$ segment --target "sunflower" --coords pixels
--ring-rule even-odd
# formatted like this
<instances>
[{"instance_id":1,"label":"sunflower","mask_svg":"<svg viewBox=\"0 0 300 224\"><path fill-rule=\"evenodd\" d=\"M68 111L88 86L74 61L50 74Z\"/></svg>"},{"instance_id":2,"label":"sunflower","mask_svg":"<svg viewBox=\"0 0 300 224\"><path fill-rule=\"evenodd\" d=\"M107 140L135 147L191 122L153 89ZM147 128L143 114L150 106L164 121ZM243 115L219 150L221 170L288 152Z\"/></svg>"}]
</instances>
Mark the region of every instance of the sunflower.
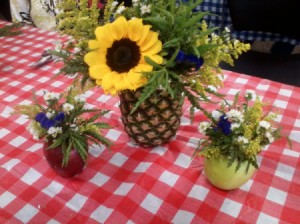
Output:
<instances>
[{"instance_id":1,"label":"sunflower","mask_svg":"<svg viewBox=\"0 0 300 224\"><path fill-rule=\"evenodd\" d=\"M162 43L158 38L158 33L150 31L151 25L143 25L142 19L133 19L127 21L125 17L120 17L113 22L96 28L95 32L96 40L90 40L89 43L90 52L85 55L84 60L89 65L89 74L92 79L95 79L97 85L102 86L105 92L111 94L115 94L119 91L127 89L134 90L146 84L147 80L142 73L152 71L154 68L145 61L145 57L149 57L150 59L158 64L162 64L163 59L159 54L162 49Z\"/></svg>"}]
</instances>

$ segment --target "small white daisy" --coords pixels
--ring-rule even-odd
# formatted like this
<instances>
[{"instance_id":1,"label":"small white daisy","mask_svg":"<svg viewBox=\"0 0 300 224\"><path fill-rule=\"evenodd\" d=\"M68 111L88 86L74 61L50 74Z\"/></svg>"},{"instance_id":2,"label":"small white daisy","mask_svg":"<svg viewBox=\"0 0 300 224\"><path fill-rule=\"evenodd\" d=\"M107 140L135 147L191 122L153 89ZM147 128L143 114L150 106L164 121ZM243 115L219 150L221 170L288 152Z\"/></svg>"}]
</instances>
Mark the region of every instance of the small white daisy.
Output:
<instances>
[{"instance_id":1,"label":"small white daisy","mask_svg":"<svg viewBox=\"0 0 300 224\"><path fill-rule=\"evenodd\" d=\"M80 103L84 103L86 100L86 96L83 94L79 95L78 95L74 97L75 102Z\"/></svg>"},{"instance_id":2,"label":"small white daisy","mask_svg":"<svg viewBox=\"0 0 300 224\"><path fill-rule=\"evenodd\" d=\"M46 92L44 96L44 100L46 101L51 100L59 99L59 95L61 95L59 93L51 92Z\"/></svg>"},{"instance_id":3,"label":"small white daisy","mask_svg":"<svg viewBox=\"0 0 300 224\"><path fill-rule=\"evenodd\" d=\"M229 112L228 111L226 115L228 118L232 118L238 120L238 121L242 121L243 119L243 114L239 111L235 109L231 109Z\"/></svg>"},{"instance_id":4,"label":"small white daisy","mask_svg":"<svg viewBox=\"0 0 300 224\"><path fill-rule=\"evenodd\" d=\"M63 111L67 113L68 115L70 111L74 109L74 105L68 103L64 103L66 104L63 104Z\"/></svg>"},{"instance_id":5,"label":"small white daisy","mask_svg":"<svg viewBox=\"0 0 300 224\"><path fill-rule=\"evenodd\" d=\"M206 130L210 127L210 123L205 121L203 122L201 122L198 127L199 132L205 134Z\"/></svg>"},{"instance_id":6,"label":"small white daisy","mask_svg":"<svg viewBox=\"0 0 300 224\"><path fill-rule=\"evenodd\" d=\"M116 9L116 14L120 14L127 8L124 6L119 6L117 10Z\"/></svg>"},{"instance_id":7,"label":"small white daisy","mask_svg":"<svg viewBox=\"0 0 300 224\"><path fill-rule=\"evenodd\" d=\"M270 132L266 132L265 136L268 138L270 144L271 143L275 141L275 139Z\"/></svg>"},{"instance_id":8,"label":"small white daisy","mask_svg":"<svg viewBox=\"0 0 300 224\"><path fill-rule=\"evenodd\" d=\"M220 111L216 110L213 110L212 112L212 116L215 120L219 120L219 118L223 115Z\"/></svg>"},{"instance_id":9,"label":"small white daisy","mask_svg":"<svg viewBox=\"0 0 300 224\"><path fill-rule=\"evenodd\" d=\"M148 13L152 12L151 11L151 5L142 5L141 8L141 13L142 15Z\"/></svg>"},{"instance_id":10,"label":"small white daisy","mask_svg":"<svg viewBox=\"0 0 300 224\"><path fill-rule=\"evenodd\" d=\"M244 144L248 144L249 142L249 140L243 136L239 136L237 140L238 142Z\"/></svg>"},{"instance_id":11,"label":"small white daisy","mask_svg":"<svg viewBox=\"0 0 300 224\"><path fill-rule=\"evenodd\" d=\"M270 126L271 126L269 122L262 120L264 121L261 121L259 122L259 126L266 129L270 128Z\"/></svg>"},{"instance_id":12,"label":"small white daisy","mask_svg":"<svg viewBox=\"0 0 300 224\"><path fill-rule=\"evenodd\" d=\"M50 127L47 132L50 136L51 134L53 138L56 138L57 134L61 134L62 132L62 128L60 127Z\"/></svg>"}]
</instances>

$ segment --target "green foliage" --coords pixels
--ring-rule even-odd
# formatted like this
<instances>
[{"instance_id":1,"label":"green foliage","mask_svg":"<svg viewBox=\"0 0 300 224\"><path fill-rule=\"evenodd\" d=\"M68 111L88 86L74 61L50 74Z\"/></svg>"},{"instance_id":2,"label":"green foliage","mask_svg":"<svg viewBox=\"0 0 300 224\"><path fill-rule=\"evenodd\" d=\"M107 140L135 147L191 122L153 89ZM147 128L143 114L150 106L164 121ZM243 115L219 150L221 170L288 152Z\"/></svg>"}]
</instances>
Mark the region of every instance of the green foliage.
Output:
<instances>
[{"instance_id":1,"label":"green foliage","mask_svg":"<svg viewBox=\"0 0 300 224\"><path fill-rule=\"evenodd\" d=\"M271 112L265 112L266 106L268 105L263 104L253 90L248 90L244 97L244 101L241 102L239 92L236 94L232 103L230 103L224 100L219 109L214 110L210 115L208 113L209 121L200 122L199 131L207 138L199 140L199 144L195 152L195 154L209 158L207 159L223 157L228 159L228 166L231 166L236 160L237 162L236 171L240 168L242 162L246 161L248 164L246 172L248 171L250 164L257 168L258 168L256 157L264 147L270 144L281 137L280 132L280 128L275 128L273 125L277 115Z\"/></svg>"},{"instance_id":2,"label":"green foliage","mask_svg":"<svg viewBox=\"0 0 300 224\"><path fill-rule=\"evenodd\" d=\"M74 41L51 53L58 57L64 64L61 73L70 76L81 74L83 86L88 81L95 82L89 75L88 67L83 60L84 55L90 51L88 48L88 41L95 39L95 28L111 22L120 16L125 16L128 20L134 18L142 18L144 25L151 25L151 30L158 33L163 46L160 54L164 59L163 64L158 65L149 58L145 58L146 62L153 67L153 71L142 74L149 80L144 86L144 90L137 103L134 110L157 89L165 89L173 97L178 95L177 92L183 93L182 98L186 97L192 104L191 111L195 108L205 111L200 105L199 101L210 101L208 95L213 94L220 97L217 93L209 90L208 86L221 87L222 81L218 75L221 71L219 65L221 61L232 65L234 60L241 54L249 49L250 45L241 43L237 40L232 39L227 31L222 32L220 36L213 33L219 28L213 27L208 27L203 18L211 12L204 12L195 10L198 5L202 3L202 0L188 1L186 2L173 0L169 1L161 0L153 0L133 2L133 6L120 10L123 4L116 6L114 1L108 0L105 9L99 11L96 7L95 0L89 8L86 0L79 1L65 0L58 6L62 12L58 17L58 28L62 33L70 35L74 37ZM180 62L178 58L180 54L184 54L187 58L192 57L195 58L190 62L191 58ZM74 52L73 48L77 48L80 50ZM202 59L203 64L199 63ZM145 11L145 7L149 9Z\"/></svg>"},{"instance_id":3,"label":"green foliage","mask_svg":"<svg viewBox=\"0 0 300 224\"><path fill-rule=\"evenodd\" d=\"M94 32L90 32L98 26L99 10L97 7L97 0L93 0L90 8L88 5L88 0L82 0L78 1L70 0L62 0L58 5L58 9L63 12L57 15L57 20L58 22L57 29L64 33L74 37L74 38L79 46L86 45L86 40L94 38Z\"/></svg>"},{"instance_id":4,"label":"green foliage","mask_svg":"<svg viewBox=\"0 0 300 224\"><path fill-rule=\"evenodd\" d=\"M86 161L88 154L88 145L91 143L98 145L104 145L108 147L112 144L110 141L102 135L102 130L110 128L109 124L98 121L102 116L109 111L98 109L90 109L86 108L86 100L81 88L76 84L71 86L62 93L45 92L43 102L39 101L34 95L34 105L17 105L15 108L15 113L26 115L30 121L28 129L35 139L44 139L45 141L50 143L49 150L60 147L64 156L62 166L67 166L69 159L71 150L75 149L84 161Z\"/></svg>"},{"instance_id":5,"label":"green foliage","mask_svg":"<svg viewBox=\"0 0 300 224\"><path fill-rule=\"evenodd\" d=\"M18 35L22 33L20 29L21 26L22 28L22 24L20 23L14 23L10 25L5 25L5 26L0 28L0 37L14 36Z\"/></svg>"}]
</instances>

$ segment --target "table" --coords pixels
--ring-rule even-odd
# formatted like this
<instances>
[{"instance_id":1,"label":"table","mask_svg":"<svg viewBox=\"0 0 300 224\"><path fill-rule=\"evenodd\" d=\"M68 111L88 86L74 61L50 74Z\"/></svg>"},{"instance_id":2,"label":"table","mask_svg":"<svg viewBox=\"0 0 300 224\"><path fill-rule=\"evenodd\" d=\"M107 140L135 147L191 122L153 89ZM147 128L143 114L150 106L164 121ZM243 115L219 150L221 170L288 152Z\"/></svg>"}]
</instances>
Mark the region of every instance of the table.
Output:
<instances>
[{"instance_id":1,"label":"table","mask_svg":"<svg viewBox=\"0 0 300 224\"><path fill-rule=\"evenodd\" d=\"M204 118L201 113L196 113L195 122L191 124L188 114L188 102L184 106L184 112L176 138L168 144L150 149L140 148L131 143L121 123L117 97L105 95L98 89L88 91L88 102L97 107L112 110L102 119L114 126L103 134L114 142L111 152L103 147L91 147L87 166L83 173L71 179L65 179L58 176L51 170L43 156L42 143L34 140L26 128L28 122L25 116L11 115L14 105L22 103L31 103L32 90L39 96L43 90L60 91L68 86L72 80L64 76L53 77L61 66L52 62L40 67L32 67L28 65L37 60L45 49L51 48L54 41L58 38L57 33L45 31L29 27L22 27L22 35L0 38L0 223L92 223L207 223L299 223L300 199L300 88L229 71L224 71L224 87L220 90L231 98L239 90L255 89L263 99L275 105L282 115L278 120L284 134L292 139L293 149L289 148L286 139L279 140L264 150L258 157L260 168L248 182L237 190L223 191L210 185L203 172L203 158L191 159L198 140L201 136L197 130L197 124ZM0 27L7 23L0 21Z\"/></svg>"}]
</instances>

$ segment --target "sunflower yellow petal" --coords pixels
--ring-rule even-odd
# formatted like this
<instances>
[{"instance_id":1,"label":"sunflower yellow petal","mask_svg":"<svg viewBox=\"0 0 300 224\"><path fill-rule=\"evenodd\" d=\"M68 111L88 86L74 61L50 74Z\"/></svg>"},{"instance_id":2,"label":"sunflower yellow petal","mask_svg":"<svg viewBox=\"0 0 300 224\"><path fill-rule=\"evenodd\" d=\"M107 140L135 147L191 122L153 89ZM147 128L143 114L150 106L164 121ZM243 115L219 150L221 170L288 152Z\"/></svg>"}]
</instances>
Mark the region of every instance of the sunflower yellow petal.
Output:
<instances>
[{"instance_id":1,"label":"sunflower yellow petal","mask_svg":"<svg viewBox=\"0 0 300 224\"><path fill-rule=\"evenodd\" d=\"M94 79L98 79L102 80L102 79L104 75L104 74L109 73L111 72L110 68L108 66L104 65L95 65L97 66L93 66L89 68L89 71L90 77Z\"/></svg>"},{"instance_id":2,"label":"sunflower yellow petal","mask_svg":"<svg viewBox=\"0 0 300 224\"><path fill-rule=\"evenodd\" d=\"M112 23L106 25L110 25L107 29L110 33L113 39L118 40L119 40L124 37L127 37L128 24L126 18L122 16L120 17L119 17Z\"/></svg>"},{"instance_id":3,"label":"sunflower yellow petal","mask_svg":"<svg viewBox=\"0 0 300 224\"><path fill-rule=\"evenodd\" d=\"M122 75L121 75L117 77L116 76L115 83L115 87L116 91L120 91L128 89L132 89L132 85L131 84L127 78L126 75L127 77L127 73Z\"/></svg>"},{"instance_id":4,"label":"sunflower yellow petal","mask_svg":"<svg viewBox=\"0 0 300 224\"><path fill-rule=\"evenodd\" d=\"M150 47L152 48L147 48L149 49L143 51L142 53L148 55L153 55L158 53L161 52L162 48L162 42L158 40Z\"/></svg>"},{"instance_id":5,"label":"sunflower yellow petal","mask_svg":"<svg viewBox=\"0 0 300 224\"><path fill-rule=\"evenodd\" d=\"M99 64L99 59L100 61L103 57L103 53L102 55L99 51L92 51L88 53L84 56L84 60L86 64L87 63L89 66L93 66Z\"/></svg>"},{"instance_id":6,"label":"sunflower yellow petal","mask_svg":"<svg viewBox=\"0 0 300 224\"><path fill-rule=\"evenodd\" d=\"M148 35L148 34L150 31L151 26L149 25L144 25L143 28L143 30L140 38L137 42L138 46L141 46L144 42Z\"/></svg>"},{"instance_id":7,"label":"sunflower yellow petal","mask_svg":"<svg viewBox=\"0 0 300 224\"><path fill-rule=\"evenodd\" d=\"M96 49L100 47L100 42L96 40L90 40L88 43L89 50L90 49Z\"/></svg>"},{"instance_id":8,"label":"sunflower yellow petal","mask_svg":"<svg viewBox=\"0 0 300 224\"><path fill-rule=\"evenodd\" d=\"M141 39L144 30L143 27L142 19L133 19L128 22L128 38L132 39L131 40L136 42L137 41Z\"/></svg>"},{"instance_id":9,"label":"sunflower yellow petal","mask_svg":"<svg viewBox=\"0 0 300 224\"><path fill-rule=\"evenodd\" d=\"M107 24L107 25L101 27L97 27L95 31L96 38L99 43L99 47L106 47L108 48L112 46L114 40L113 39L110 33L110 30L106 27L110 25L111 24Z\"/></svg>"},{"instance_id":10,"label":"sunflower yellow petal","mask_svg":"<svg viewBox=\"0 0 300 224\"><path fill-rule=\"evenodd\" d=\"M163 62L163 58L159 55L144 55L148 57L153 61L158 64L162 64Z\"/></svg>"},{"instance_id":11,"label":"sunflower yellow petal","mask_svg":"<svg viewBox=\"0 0 300 224\"><path fill-rule=\"evenodd\" d=\"M150 48L157 42L158 38L158 33L157 33L150 31L147 36L145 40L142 45L140 45L141 50L142 52L146 51Z\"/></svg>"},{"instance_id":12,"label":"sunflower yellow petal","mask_svg":"<svg viewBox=\"0 0 300 224\"><path fill-rule=\"evenodd\" d=\"M145 63L141 63L133 69L132 70L137 73L148 72L153 70L153 67L150 65L144 62Z\"/></svg>"},{"instance_id":13,"label":"sunflower yellow petal","mask_svg":"<svg viewBox=\"0 0 300 224\"><path fill-rule=\"evenodd\" d=\"M144 76L140 73L134 72L135 71L130 71L127 76L128 81L131 83L131 90L135 90L140 87L144 85L147 81L147 79L143 77Z\"/></svg>"},{"instance_id":14,"label":"sunflower yellow petal","mask_svg":"<svg viewBox=\"0 0 300 224\"><path fill-rule=\"evenodd\" d=\"M114 73L116 72L110 72L112 73L107 73L103 75L102 82L102 86L104 90L105 91L106 91L110 92L110 88L111 90L114 86L115 79L115 75Z\"/></svg>"}]
</instances>

